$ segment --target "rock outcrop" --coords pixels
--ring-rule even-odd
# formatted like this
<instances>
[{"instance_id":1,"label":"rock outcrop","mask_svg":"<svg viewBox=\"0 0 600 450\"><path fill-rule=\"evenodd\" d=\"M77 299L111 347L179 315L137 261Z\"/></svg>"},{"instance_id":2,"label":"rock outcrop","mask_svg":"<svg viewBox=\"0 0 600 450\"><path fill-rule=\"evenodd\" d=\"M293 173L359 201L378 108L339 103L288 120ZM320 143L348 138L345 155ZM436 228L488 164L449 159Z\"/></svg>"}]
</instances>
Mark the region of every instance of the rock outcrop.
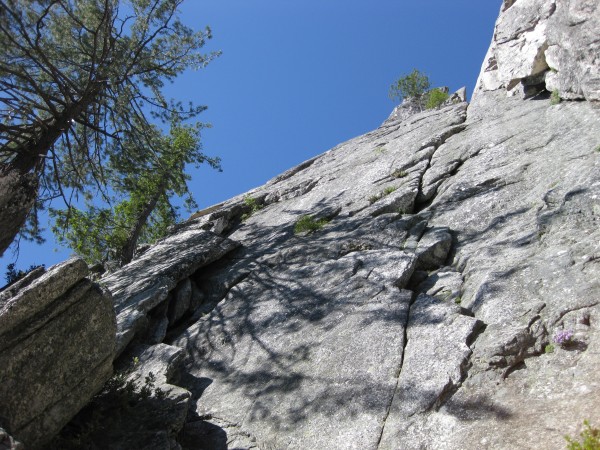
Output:
<instances>
[{"instance_id":1,"label":"rock outcrop","mask_svg":"<svg viewBox=\"0 0 600 450\"><path fill-rule=\"evenodd\" d=\"M47 270L39 268L0 293L0 358L2 365L0 372L0 426L30 449L41 448L80 410L111 376L115 354L115 318L110 294L85 278L88 272L87 266L83 260L72 259ZM0 434L2 445L17 445L6 435Z\"/></svg>"},{"instance_id":2,"label":"rock outcrop","mask_svg":"<svg viewBox=\"0 0 600 450\"><path fill-rule=\"evenodd\" d=\"M162 342L170 325L174 325L187 311L195 311L202 301L201 294L196 289L192 300L192 284L187 278L199 269L221 258L240 244L200 228L184 230L164 239L121 270L104 278L101 282L112 292L117 316L117 355L121 354L125 348L136 336L150 335L150 343Z\"/></svg>"},{"instance_id":3,"label":"rock outcrop","mask_svg":"<svg viewBox=\"0 0 600 450\"><path fill-rule=\"evenodd\" d=\"M598 39L598 30L600 26L600 6L596 0L522 0L518 1L504 1L501 14L496 24L494 39L484 61L476 90L488 91L503 88L511 95L517 94L531 96L547 90L556 92L564 99L583 99L595 102L600 102L600 65L598 58L600 51L600 43Z\"/></svg>"},{"instance_id":4,"label":"rock outcrop","mask_svg":"<svg viewBox=\"0 0 600 450\"><path fill-rule=\"evenodd\" d=\"M351 140L280 175L259 188L198 213L135 261L102 281L113 293L119 319L119 360L141 361L130 376L140 380L157 371L161 385L174 393L155 405L160 414L173 408L163 427L152 424L140 442L152 442L147 448L225 449L230 448L316 449L467 449L564 448L564 434L574 435L585 418L598 422L600 352L600 119L597 51L598 4L583 0L505 0L471 105L461 90L442 108L420 112L408 104L396 110L378 129ZM549 91L557 89L561 98L582 100L551 104ZM118 442L134 442L139 423L132 431Z\"/></svg>"}]
</instances>

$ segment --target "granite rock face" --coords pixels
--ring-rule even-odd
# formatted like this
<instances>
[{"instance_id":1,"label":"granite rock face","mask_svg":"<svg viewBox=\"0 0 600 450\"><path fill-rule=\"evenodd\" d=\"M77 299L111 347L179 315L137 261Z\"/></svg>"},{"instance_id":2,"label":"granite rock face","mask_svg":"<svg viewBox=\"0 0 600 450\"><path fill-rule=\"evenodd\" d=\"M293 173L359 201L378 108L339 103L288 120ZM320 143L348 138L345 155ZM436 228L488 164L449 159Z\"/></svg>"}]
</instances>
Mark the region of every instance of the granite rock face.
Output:
<instances>
[{"instance_id":1,"label":"granite rock face","mask_svg":"<svg viewBox=\"0 0 600 450\"><path fill-rule=\"evenodd\" d=\"M2 364L0 371L0 424L28 448L42 448L91 398L111 375L115 353L115 316L110 295L85 278L88 266L82 260L72 259L47 270L38 269L0 293L0 357Z\"/></svg>"},{"instance_id":2,"label":"granite rock face","mask_svg":"<svg viewBox=\"0 0 600 450\"><path fill-rule=\"evenodd\" d=\"M572 0L568 2L557 2L556 12L548 28L548 48L545 53L547 62L551 70L546 77L546 84L549 91L557 90L564 99L579 99L584 98L590 101L600 102L600 66L599 62L600 44L598 37L598 30L600 26L600 5L595 0Z\"/></svg>"},{"instance_id":3,"label":"granite rock face","mask_svg":"<svg viewBox=\"0 0 600 450\"><path fill-rule=\"evenodd\" d=\"M162 384L177 385L168 426L157 434L165 448L208 449L380 449L467 449L564 448L564 434L576 435L585 418L598 426L600 348L600 114L597 103L598 60L586 50L597 43L597 2L570 0L506 0L470 106L461 90L439 109L420 111L408 100L377 129L342 144L283 173L259 188L197 213L135 261L102 281L113 293L119 320L119 359L135 357L143 362L135 371L141 380L152 368L178 366L178 370L157 369ZM562 98L583 100L551 104L549 90L558 89ZM567 343L556 338L565 331L573 335ZM295 227L300 220L309 226L303 232Z\"/></svg>"},{"instance_id":4,"label":"granite rock face","mask_svg":"<svg viewBox=\"0 0 600 450\"><path fill-rule=\"evenodd\" d=\"M182 349L163 344L149 346L134 346L130 355L135 357L117 364L116 369L117 374L93 400L88 404L47 448L59 450L66 448L85 448L91 450L120 449L133 449L156 450L181 448L175 438L184 425L187 415L191 395L189 391L171 384L170 381L177 376L178 368L184 355Z\"/></svg>"},{"instance_id":5,"label":"granite rock face","mask_svg":"<svg viewBox=\"0 0 600 450\"><path fill-rule=\"evenodd\" d=\"M564 99L584 99L595 102L600 102L600 74L598 30L600 26L600 7L595 0L527 0L510 1L505 0L500 17L497 21L493 41L484 61L475 94L477 96L479 91L506 89L510 95L532 96L544 91L555 91Z\"/></svg>"},{"instance_id":6,"label":"granite rock face","mask_svg":"<svg viewBox=\"0 0 600 450\"><path fill-rule=\"evenodd\" d=\"M122 269L102 279L102 284L108 288L113 296L117 318L117 354L121 354L135 336L150 332L156 332L156 329L150 329L150 325L164 327L164 319L174 321L182 317L190 305L189 296L187 302L181 300L182 295L178 292L174 300L168 295L178 284L200 268L217 260L238 246L239 244L203 229L195 229L182 231L167 238L143 253L139 258L130 263ZM164 306L170 310L167 318L167 311ZM171 300L174 304L169 307Z\"/></svg>"}]
</instances>

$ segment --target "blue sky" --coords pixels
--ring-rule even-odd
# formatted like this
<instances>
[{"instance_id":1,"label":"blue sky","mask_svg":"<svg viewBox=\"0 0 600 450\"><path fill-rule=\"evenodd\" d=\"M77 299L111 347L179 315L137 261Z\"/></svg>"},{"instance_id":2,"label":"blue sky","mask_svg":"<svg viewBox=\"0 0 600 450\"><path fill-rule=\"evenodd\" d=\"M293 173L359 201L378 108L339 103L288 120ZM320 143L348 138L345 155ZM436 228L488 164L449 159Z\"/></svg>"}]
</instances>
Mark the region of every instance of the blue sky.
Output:
<instances>
[{"instance_id":1,"label":"blue sky","mask_svg":"<svg viewBox=\"0 0 600 450\"><path fill-rule=\"evenodd\" d=\"M400 76L416 68L428 75L433 86L448 86L453 91L465 85L471 94L492 34L502 0L417 0L305 0L301 2L288 0L185 0L182 9L182 21L194 28L212 27L213 37L206 47L207 51L222 50L222 55L200 71L186 73L168 88L169 95L179 99L209 106L199 119L213 126L205 131L202 138L205 154L222 157L223 173L204 167L192 174L191 188L201 208L217 203L262 184L283 171L344 141L374 129L384 121L395 105L387 96L390 84ZM71 252L54 243L52 234L48 231L45 245L21 244L17 267L25 268L34 263L51 265L67 258ZM4 282L5 266L16 259L9 249L0 260L0 287Z\"/></svg>"}]
</instances>

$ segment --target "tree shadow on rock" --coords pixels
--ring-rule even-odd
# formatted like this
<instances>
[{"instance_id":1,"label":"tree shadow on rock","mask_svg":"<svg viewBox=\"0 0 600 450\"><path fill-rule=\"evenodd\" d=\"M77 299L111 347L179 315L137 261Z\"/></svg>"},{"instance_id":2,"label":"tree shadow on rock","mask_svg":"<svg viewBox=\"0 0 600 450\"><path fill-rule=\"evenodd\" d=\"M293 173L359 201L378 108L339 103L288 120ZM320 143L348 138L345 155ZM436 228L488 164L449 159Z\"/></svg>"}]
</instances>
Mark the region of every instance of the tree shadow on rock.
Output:
<instances>
[{"instance_id":1,"label":"tree shadow on rock","mask_svg":"<svg viewBox=\"0 0 600 450\"><path fill-rule=\"evenodd\" d=\"M199 420L192 422L187 422L177 437L177 441L181 446L183 450L228 450L227 443L228 439L226 431L217 425L203 420Z\"/></svg>"}]
</instances>

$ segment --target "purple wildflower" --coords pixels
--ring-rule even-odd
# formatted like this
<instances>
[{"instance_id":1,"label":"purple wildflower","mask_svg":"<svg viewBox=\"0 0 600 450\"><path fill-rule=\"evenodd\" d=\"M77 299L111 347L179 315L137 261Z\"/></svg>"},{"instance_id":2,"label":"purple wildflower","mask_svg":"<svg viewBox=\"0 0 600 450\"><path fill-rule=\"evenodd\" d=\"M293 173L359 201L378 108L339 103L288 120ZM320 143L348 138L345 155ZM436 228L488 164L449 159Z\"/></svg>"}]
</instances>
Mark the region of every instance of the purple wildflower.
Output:
<instances>
[{"instance_id":1,"label":"purple wildflower","mask_svg":"<svg viewBox=\"0 0 600 450\"><path fill-rule=\"evenodd\" d=\"M560 330L562 331L557 331L557 332L554 337L554 342L557 344L562 345L570 344L573 337L573 331L569 330Z\"/></svg>"}]
</instances>

